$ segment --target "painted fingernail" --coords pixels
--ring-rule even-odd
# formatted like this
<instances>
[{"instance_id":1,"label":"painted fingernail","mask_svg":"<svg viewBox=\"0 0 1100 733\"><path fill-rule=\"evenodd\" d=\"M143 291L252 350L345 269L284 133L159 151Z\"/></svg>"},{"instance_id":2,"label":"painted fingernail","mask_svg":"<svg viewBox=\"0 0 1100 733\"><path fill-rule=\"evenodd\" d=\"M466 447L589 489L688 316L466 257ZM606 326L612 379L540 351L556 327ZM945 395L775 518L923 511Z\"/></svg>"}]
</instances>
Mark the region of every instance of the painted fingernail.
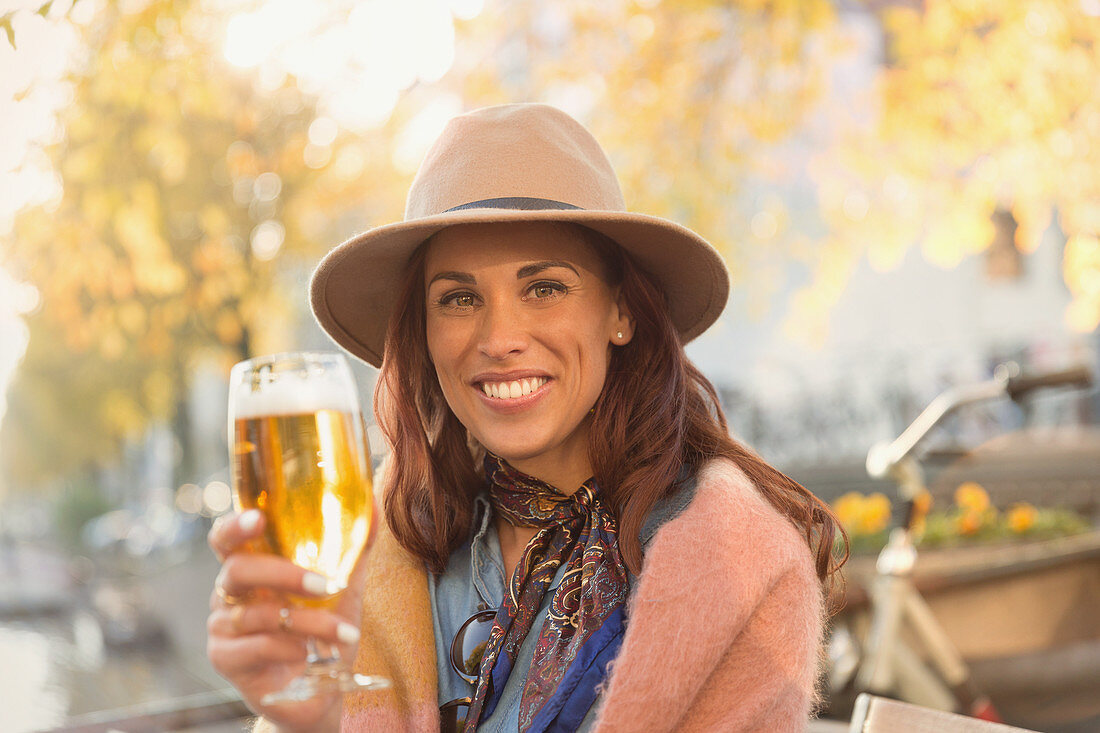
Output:
<instances>
[{"instance_id":1,"label":"painted fingernail","mask_svg":"<svg viewBox=\"0 0 1100 733\"><path fill-rule=\"evenodd\" d=\"M346 644L354 644L358 642L360 638L360 631L354 626L345 622L340 622L337 628L337 636L340 641Z\"/></svg>"},{"instance_id":2,"label":"painted fingernail","mask_svg":"<svg viewBox=\"0 0 1100 733\"><path fill-rule=\"evenodd\" d=\"M252 509L245 512L240 516L239 523L240 528L245 532L249 532L253 531L260 521L261 513L258 509Z\"/></svg>"},{"instance_id":3,"label":"painted fingernail","mask_svg":"<svg viewBox=\"0 0 1100 733\"><path fill-rule=\"evenodd\" d=\"M329 595L334 592L332 587L334 584L327 578L319 574L312 572L308 572L304 574L302 581L302 586L305 591L313 595Z\"/></svg>"}]
</instances>

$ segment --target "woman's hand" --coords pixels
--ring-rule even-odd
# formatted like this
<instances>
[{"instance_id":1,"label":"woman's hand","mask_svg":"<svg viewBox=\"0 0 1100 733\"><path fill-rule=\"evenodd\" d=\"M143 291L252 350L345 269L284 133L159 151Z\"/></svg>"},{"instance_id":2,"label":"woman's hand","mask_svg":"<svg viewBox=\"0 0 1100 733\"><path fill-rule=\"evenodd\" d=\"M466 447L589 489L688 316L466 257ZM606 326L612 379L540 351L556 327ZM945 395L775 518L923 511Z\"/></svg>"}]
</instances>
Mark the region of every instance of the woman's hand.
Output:
<instances>
[{"instance_id":1,"label":"woman's hand","mask_svg":"<svg viewBox=\"0 0 1100 733\"><path fill-rule=\"evenodd\" d=\"M340 694L330 694L299 702L264 706L260 702L266 694L280 690L304 671L307 653L306 637L311 636L323 644L335 644L344 658L353 660L358 646L364 564L361 556L347 588L330 609L295 607L286 600L287 595L324 598L328 580L273 554L246 551L246 543L263 535L264 516L254 509L239 514L225 515L217 520L208 535L209 544L223 564L210 599L207 652L214 669L236 687L248 707L284 730L338 730L342 708Z\"/></svg>"}]
</instances>

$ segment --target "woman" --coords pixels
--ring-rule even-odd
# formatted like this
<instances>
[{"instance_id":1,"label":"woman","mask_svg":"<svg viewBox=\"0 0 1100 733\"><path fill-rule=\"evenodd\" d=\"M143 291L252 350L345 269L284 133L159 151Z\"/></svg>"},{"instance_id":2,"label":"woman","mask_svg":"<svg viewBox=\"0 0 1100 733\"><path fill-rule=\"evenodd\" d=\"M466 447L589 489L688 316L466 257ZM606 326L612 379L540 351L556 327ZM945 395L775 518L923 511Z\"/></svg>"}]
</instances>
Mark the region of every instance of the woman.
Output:
<instances>
[{"instance_id":1,"label":"woman","mask_svg":"<svg viewBox=\"0 0 1100 733\"><path fill-rule=\"evenodd\" d=\"M278 594L321 588L324 581L278 558L236 551L261 530L262 517L249 513L218 523L210 542L225 563L211 600L209 657L255 711L287 730L435 730L457 713L468 713L467 730L802 730L814 706L823 616L823 585L837 568L832 553L837 522L824 504L730 438L713 388L685 357L682 345L714 323L728 298L728 277L718 253L697 235L669 221L625 211L617 180L603 151L584 127L551 106L528 104L487 108L453 119L426 158L410 191L405 221L366 232L328 253L311 284L314 314L337 344L381 369L374 408L393 451L381 493L385 520L336 612L282 607ZM257 702L303 668L305 634L315 634L357 654L357 669L393 679L390 690L265 708ZM472 637L478 627L487 638L469 669L452 660L452 639Z\"/></svg>"}]
</instances>

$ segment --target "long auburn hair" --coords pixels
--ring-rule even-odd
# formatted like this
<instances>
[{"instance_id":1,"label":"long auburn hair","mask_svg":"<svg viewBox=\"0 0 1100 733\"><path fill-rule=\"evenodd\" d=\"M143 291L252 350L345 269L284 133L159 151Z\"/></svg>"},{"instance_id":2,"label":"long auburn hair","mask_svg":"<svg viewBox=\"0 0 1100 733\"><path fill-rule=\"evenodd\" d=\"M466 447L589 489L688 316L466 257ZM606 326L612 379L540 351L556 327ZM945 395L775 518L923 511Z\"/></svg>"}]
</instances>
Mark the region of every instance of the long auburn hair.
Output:
<instances>
[{"instance_id":1,"label":"long auburn hair","mask_svg":"<svg viewBox=\"0 0 1100 733\"><path fill-rule=\"evenodd\" d=\"M810 546L819 580L826 581L847 559L847 536L830 508L805 488L770 465L731 436L714 387L687 358L662 291L615 242L592 229L575 226L603 262L610 285L620 287L625 306L634 319L634 336L628 344L613 348L604 386L591 415L589 459L603 498L619 523L618 545L626 566L640 574L643 556L639 531L656 502L671 492L685 464L693 475L710 459L721 457L734 461L772 505L798 528ZM377 419L393 451L385 479L384 515L398 542L437 573L443 572L451 553L468 538L473 520L474 498L483 488L479 456L483 455L445 401L427 348L424 273L426 241L411 257L400 296L390 320L374 402Z\"/></svg>"}]
</instances>

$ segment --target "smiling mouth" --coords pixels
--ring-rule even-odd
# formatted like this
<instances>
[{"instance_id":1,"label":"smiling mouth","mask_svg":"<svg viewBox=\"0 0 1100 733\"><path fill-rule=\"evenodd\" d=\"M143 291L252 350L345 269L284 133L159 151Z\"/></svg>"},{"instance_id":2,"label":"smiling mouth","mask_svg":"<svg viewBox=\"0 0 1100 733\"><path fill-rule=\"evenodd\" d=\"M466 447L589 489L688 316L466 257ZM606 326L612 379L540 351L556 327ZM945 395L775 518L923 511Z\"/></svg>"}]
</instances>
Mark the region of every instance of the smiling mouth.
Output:
<instances>
[{"instance_id":1,"label":"smiling mouth","mask_svg":"<svg viewBox=\"0 0 1100 733\"><path fill-rule=\"evenodd\" d=\"M544 386L549 380L545 377L535 377L507 382L484 382L479 385L487 397L504 400L520 398L529 395Z\"/></svg>"}]
</instances>

